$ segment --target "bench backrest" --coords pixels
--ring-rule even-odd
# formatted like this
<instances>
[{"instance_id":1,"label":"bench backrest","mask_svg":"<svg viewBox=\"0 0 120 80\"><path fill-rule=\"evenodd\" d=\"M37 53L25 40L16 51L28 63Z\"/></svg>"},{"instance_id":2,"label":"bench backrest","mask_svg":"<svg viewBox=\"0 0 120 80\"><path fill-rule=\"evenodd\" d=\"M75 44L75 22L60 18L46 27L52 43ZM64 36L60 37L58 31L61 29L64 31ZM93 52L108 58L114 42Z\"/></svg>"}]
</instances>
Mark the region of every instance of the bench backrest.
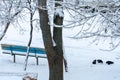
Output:
<instances>
[{"instance_id":1,"label":"bench backrest","mask_svg":"<svg viewBox=\"0 0 120 80\"><path fill-rule=\"evenodd\" d=\"M21 52L27 52L27 46L13 45L5 44L1 44L1 48L4 50L16 51ZM32 53L41 54L46 54L45 49L43 48L30 47L30 51L28 52Z\"/></svg>"}]
</instances>

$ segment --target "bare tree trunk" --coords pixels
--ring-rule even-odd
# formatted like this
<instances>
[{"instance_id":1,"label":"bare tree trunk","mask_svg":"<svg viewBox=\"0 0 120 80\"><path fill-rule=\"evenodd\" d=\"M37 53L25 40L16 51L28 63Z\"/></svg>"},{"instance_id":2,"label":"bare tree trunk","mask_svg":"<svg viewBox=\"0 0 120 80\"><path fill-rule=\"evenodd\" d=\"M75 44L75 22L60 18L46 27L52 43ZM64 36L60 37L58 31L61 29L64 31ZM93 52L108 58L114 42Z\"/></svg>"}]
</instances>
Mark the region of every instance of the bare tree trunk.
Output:
<instances>
[{"instance_id":1,"label":"bare tree trunk","mask_svg":"<svg viewBox=\"0 0 120 80\"><path fill-rule=\"evenodd\" d=\"M47 10L39 9L40 21L40 25L42 32L43 39L45 47L45 48L47 55L48 62L49 66L49 80L63 80L63 58L62 43L62 28L58 28L54 27L53 35L53 39L52 39L50 27L48 24L49 20L48 18L48 14ZM46 5L47 0L38 0L38 3L39 7L44 7L45 9ZM58 19L59 21L59 17L54 20L56 24L60 21L57 22ZM54 40L56 44L56 46L53 46L53 44L52 40ZM60 23L61 25L62 21L62 19Z\"/></svg>"},{"instance_id":2,"label":"bare tree trunk","mask_svg":"<svg viewBox=\"0 0 120 80\"><path fill-rule=\"evenodd\" d=\"M9 21L6 25L2 35L0 38L0 42L2 40L6 33L10 24L10 23Z\"/></svg>"},{"instance_id":3,"label":"bare tree trunk","mask_svg":"<svg viewBox=\"0 0 120 80\"><path fill-rule=\"evenodd\" d=\"M32 38L33 34L32 36L33 30L32 18L33 16L31 12L30 16L31 14L30 19L30 26L31 28L30 33L30 37L27 48L27 52L25 62L25 66L24 70L26 70L28 61L29 53L32 40Z\"/></svg>"},{"instance_id":4,"label":"bare tree trunk","mask_svg":"<svg viewBox=\"0 0 120 80\"><path fill-rule=\"evenodd\" d=\"M32 35L33 37L32 33L33 35L33 23L32 25L33 15L31 5L31 0L28 0L29 5L30 9L30 29L31 27L30 32L30 37L27 48L27 52L25 62L25 66L24 70L26 70L27 66L28 60L30 49L31 44L32 40Z\"/></svg>"},{"instance_id":5,"label":"bare tree trunk","mask_svg":"<svg viewBox=\"0 0 120 80\"><path fill-rule=\"evenodd\" d=\"M53 67L54 65L53 69L54 68L52 72L51 70L51 75L53 75L57 78L53 80L64 80L63 79L63 49L62 34L62 27L53 27L53 39L56 45L55 48L54 48L56 52ZM64 17L60 16L59 12L58 15L54 14L54 24L57 25L61 25L59 26L63 25L63 18ZM61 8L61 5L57 3L55 3L55 8L58 9L56 8L60 6ZM57 1L63 1L61 0L54 0ZM54 79L50 79L52 80Z\"/></svg>"}]
</instances>

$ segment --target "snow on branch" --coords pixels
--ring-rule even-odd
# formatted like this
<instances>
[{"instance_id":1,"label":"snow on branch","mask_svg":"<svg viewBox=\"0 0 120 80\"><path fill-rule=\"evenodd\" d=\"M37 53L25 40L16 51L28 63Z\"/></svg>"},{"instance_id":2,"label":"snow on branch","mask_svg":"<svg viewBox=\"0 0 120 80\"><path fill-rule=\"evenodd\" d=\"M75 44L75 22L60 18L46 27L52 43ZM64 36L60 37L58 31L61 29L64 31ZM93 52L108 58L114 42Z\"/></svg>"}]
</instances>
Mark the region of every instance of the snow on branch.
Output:
<instances>
[{"instance_id":1,"label":"snow on branch","mask_svg":"<svg viewBox=\"0 0 120 80\"><path fill-rule=\"evenodd\" d=\"M93 38L91 39L98 38L92 41L95 42L96 40L101 41L101 39L104 40L102 39L108 40L112 39L110 43L106 42L111 46L110 50L113 50L117 48L120 44L120 37L119 39L120 35L120 1L118 1L108 2L104 0L102 3L102 1L93 3L94 2L87 2L87 1L83 4L79 1L80 2L76 5L73 1L73 3L66 0L68 2L63 3L63 9L67 12L67 16L71 17L68 19L65 18L64 23L65 21L65 25L62 25L67 28L73 28L74 26L74 30L78 29L77 30L70 38L78 39L87 38L91 38L89 39ZM96 3L98 4L95 4ZM96 5L93 5L94 4Z\"/></svg>"},{"instance_id":2,"label":"snow on branch","mask_svg":"<svg viewBox=\"0 0 120 80\"><path fill-rule=\"evenodd\" d=\"M56 6L55 13L54 11L55 16L64 17L64 15L62 7L58 6L57 8Z\"/></svg>"}]
</instances>

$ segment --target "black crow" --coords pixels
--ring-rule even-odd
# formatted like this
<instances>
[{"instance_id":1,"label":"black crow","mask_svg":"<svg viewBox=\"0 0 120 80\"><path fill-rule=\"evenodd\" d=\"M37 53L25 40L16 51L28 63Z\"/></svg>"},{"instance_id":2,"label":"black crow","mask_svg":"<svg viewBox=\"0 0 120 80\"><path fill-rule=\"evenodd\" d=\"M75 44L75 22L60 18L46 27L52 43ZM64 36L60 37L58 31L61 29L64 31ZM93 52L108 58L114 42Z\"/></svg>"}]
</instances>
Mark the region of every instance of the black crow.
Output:
<instances>
[{"instance_id":1,"label":"black crow","mask_svg":"<svg viewBox=\"0 0 120 80\"><path fill-rule=\"evenodd\" d=\"M96 64L96 60L93 60L92 64Z\"/></svg>"},{"instance_id":2,"label":"black crow","mask_svg":"<svg viewBox=\"0 0 120 80\"><path fill-rule=\"evenodd\" d=\"M106 61L106 64L110 65L115 63L112 61Z\"/></svg>"},{"instance_id":3,"label":"black crow","mask_svg":"<svg viewBox=\"0 0 120 80\"><path fill-rule=\"evenodd\" d=\"M98 59L97 61L98 63L102 63L104 62L100 59Z\"/></svg>"}]
</instances>

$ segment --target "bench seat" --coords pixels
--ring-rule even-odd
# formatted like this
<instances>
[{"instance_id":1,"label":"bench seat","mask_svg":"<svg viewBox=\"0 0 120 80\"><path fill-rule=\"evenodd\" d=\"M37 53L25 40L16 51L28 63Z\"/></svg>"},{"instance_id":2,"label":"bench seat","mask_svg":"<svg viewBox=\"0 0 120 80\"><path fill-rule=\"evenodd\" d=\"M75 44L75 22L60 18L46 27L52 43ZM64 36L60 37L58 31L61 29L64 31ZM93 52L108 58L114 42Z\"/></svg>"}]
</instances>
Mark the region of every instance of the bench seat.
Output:
<instances>
[{"instance_id":1,"label":"bench seat","mask_svg":"<svg viewBox=\"0 0 120 80\"><path fill-rule=\"evenodd\" d=\"M10 54L14 56L13 59L15 63L16 61L15 57L16 58L15 56L17 55L24 56L28 55L27 54L27 46L15 45L6 44L1 44L2 52L2 53L6 54ZM29 56L30 57L35 57L36 58L37 66L38 64L38 58L47 58L46 55L45 49L44 48L30 47Z\"/></svg>"}]
</instances>

